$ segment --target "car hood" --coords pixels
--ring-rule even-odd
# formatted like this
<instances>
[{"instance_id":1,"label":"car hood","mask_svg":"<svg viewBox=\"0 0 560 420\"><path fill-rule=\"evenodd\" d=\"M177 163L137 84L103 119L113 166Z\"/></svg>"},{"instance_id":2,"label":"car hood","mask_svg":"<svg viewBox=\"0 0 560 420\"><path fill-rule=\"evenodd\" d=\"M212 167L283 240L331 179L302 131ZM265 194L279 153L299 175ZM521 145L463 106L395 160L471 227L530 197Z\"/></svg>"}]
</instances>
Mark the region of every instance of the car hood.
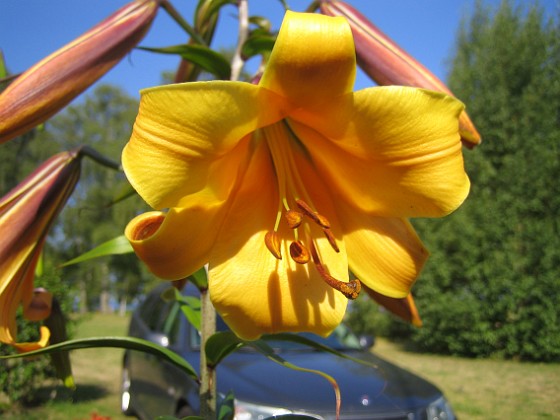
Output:
<instances>
[{"instance_id":1,"label":"car hood","mask_svg":"<svg viewBox=\"0 0 560 420\"><path fill-rule=\"evenodd\" d=\"M313 351L286 351L278 354L285 360L299 367L321 371L333 377L340 388L342 401L342 413L377 413L401 411L408 412L426 406L442 395L438 389L427 381L393 365L369 352L357 351L345 352L346 355L362 360L365 364L342 358L328 353ZM236 399L248 402L320 414L326 410L332 412L335 408L335 394L332 385L324 378L316 374L297 371L275 363L260 354L242 350L228 356L217 369L219 392L224 393L233 390Z\"/></svg>"}]
</instances>

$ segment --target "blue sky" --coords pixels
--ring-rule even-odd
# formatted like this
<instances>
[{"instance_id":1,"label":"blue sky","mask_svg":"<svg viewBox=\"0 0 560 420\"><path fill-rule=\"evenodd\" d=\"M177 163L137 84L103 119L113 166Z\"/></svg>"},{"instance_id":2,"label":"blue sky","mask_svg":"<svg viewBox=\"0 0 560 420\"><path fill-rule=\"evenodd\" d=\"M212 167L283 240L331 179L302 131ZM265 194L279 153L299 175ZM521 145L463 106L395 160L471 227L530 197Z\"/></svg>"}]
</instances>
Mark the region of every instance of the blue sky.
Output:
<instances>
[{"instance_id":1,"label":"blue sky","mask_svg":"<svg viewBox=\"0 0 560 420\"><path fill-rule=\"evenodd\" d=\"M127 2L129 0L97 0L93 1L61 0L0 0L0 47L11 72L21 72L42 58L84 32ZM446 79L448 63L453 51L455 39L461 19L472 14L476 0L348 0L382 30L442 79ZM175 69L179 60L175 57L161 55L135 50L100 81L122 86L130 95L137 96L140 89L160 84L161 71ZM140 45L152 47L174 45L185 42L187 36L161 9L150 31ZM227 6L224 10L214 44L216 47L232 45L237 33L235 8ZM283 9L279 0L249 0L250 13L268 17L276 29L281 24ZM196 0L173 0L173 4L189 21ZM560 4L559 0L540 0L548 14L556 14ZM301 11L309 4L311 0L286 0L292 10ZM366 76L359 74L356 83L356 90L373 84ZM488 4L497 5L501 0L485 0ZM518 0L518 4L529 4L529 1Z\"/></svg>"}]
</instances>

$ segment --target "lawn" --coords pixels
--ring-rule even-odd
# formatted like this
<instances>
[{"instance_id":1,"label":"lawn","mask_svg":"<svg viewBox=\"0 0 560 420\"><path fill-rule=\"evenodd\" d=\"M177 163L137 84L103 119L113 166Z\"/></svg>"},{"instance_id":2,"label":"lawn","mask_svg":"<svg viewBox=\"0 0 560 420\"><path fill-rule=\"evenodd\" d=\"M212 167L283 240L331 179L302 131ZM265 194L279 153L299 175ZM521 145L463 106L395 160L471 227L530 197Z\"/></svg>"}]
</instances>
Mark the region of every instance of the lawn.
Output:
<instances>
[{"instance_id":1,"label":"lawn","mask_svg":"<svg viewBox=\"0 0 560 420\"><path fill-rule=\"evenodd\" d=\"M478 360L410 353L402 350L398 345L379 339L374 348L379 355L436 383L446 393L460 419L529 419L560 418L560 364L542 364L495 360ZM61 393L48 405L36 408L16 411L8 413L9 418L18 420L61 419L84 420L93 418L93 414L108 417L112 420L123 420L127 418L121 415L119 409L119 380L122 349L88 349L72 352L73 368L78 390L72 395ZM80 325L78 337L88 337L100 335L125 335L128 319L114 315L94 314Z\"/></svg>"}]
</instances>

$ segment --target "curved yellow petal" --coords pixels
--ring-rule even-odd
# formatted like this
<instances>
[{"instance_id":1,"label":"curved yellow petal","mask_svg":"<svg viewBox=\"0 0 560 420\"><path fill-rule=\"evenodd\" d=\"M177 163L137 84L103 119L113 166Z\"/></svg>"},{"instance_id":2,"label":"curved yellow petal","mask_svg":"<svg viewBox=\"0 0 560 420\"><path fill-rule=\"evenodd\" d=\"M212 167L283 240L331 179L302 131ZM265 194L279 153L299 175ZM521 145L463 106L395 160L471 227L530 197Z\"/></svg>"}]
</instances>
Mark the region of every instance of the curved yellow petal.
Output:
<instances>
[{"instance_id":1,"label":"curved yellow petal","mask_svg":"<svg viewBox=\"0 0 560 420\"><path fill-rule=\"evenodd\" d=\"M208 262L210 251L216 239L218 229L223 219L224 210L223 206L217 206L213 208L195 206L190 208L172 208L166 213L157 211L144 213L131 220L124 231L138 257L144 262L152 273L161 278L169 280L177 280L188 276Z\"/></svg>"},{"instance_id":2,"label":"curved yellow petal","mask_svg":"<svg viewBox=\"0 0 560 420\"><path fill-rule=\"evenodd\" d=\"M291 117L291 126L298 137L309 150L318 171L339 197L368 213L391 217L437 217L445 215L456 209L465 199L471 186L465 172L460 140L458 132L458 116L462 108L461 103L450 97L438 93L403 87L381 87L368 89L344 97L319 111L294 113Z\"/></svg>"},{"instance_id":3,"label":"curved yellow petal","mask_svg":"<svg viewBox=\"0 0 560 420\"><path fill-rule=\"evenodd\" d=\"M278 194L275 175L266 144L260 143L259 148L235 197L212 253L209 266L209 285L212 302L227 324L243 339L257 339L261 334L285 331L310 331L324 335L330 333L342 320L347 304L347 299L325 283L312 263L298 265L289 256L288 244L294 239L293 233L285 224L281 224L278 233L281 239L280 248L283 256L281 260L276 259L265 246L265 234L273 229L278 208ZM344 250L336 255L325 238L317 241L318 251L332 275L344 281L348 280L347 262Z\"/></svg>"},{"instance_id":4,"label":"curved yellow petal","mask_svg":"<svg viewBox=\"0 0 560 420\"><path fill-rule=\"evenodd\" d=\"M377 217L365 214L343 202L336 202L340 222L342 223L344 232L344 241L348 255L350 270L368 287L386 296L396 298L402 298L407 296L429 255L413 228L406 219Z\"/></svg>"},{"instance_id":5,"label":"curved yellow petal","mask_svg":"<svg viewBox=\"0 0 560 420\"><path fill-rule=\"evenodd\" d=\"M129 142L124 149L122 157L123 166L128 179L141 196L155 209L171 207L184 207L183 197L199 193L204 202L223 201L232 188L235 178L232 174L243 158L242 149L236 148L244 137L258 128L275 122L282 118L280 109L285 108L280 98L272 92L247 83L213 81L164 86L142 91L139 113Z\"/></svg>"},{"instance_id":6,"label":"curved yellow petal","mask_svg":"<svg viewBox=\"0 0 560 420\"><path fill-rule=\"evenodd\" d=\"M334 18L316 14L298 13L288 11L285 16L274 47L259 85L275 92L285 97L294 105L302 107L312 104L316 106L329 101L333 98L352 91L355 78L356 68L355 48L350 28L345 18Z\"/></svg>"}]
</instances>

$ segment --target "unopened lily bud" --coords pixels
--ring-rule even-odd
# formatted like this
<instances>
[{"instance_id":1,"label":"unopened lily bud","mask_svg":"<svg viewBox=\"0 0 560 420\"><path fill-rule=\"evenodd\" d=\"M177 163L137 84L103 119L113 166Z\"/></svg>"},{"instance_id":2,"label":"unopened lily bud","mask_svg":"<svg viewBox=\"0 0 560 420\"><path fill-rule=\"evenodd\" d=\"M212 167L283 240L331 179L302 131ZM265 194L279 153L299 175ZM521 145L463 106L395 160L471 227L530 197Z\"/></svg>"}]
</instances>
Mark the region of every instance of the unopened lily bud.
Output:
<instances>
[{"instance_id":1,"label":"unopened lily bud","mask_svg":"<svg viewBox=\"0 0 560 420\"><path fill-rule=\"evenodd\" d=\"M353 34L356 50L359 65L370 78L380 85L395 85L417 87L442 92L454 96L444 83L425 67L417 61L380 30L356 9L342 1L332 0L321 0L321 11L324 15L345 17L348 21ZM459 131L464 145L471 148L475 146L481 142L481 137L467 113L463 110L459 119Z\"/></svg>"},{"instance_id":2,"label":"unopened lily bud","mask_svg":"<svg viewBox=\"0 0 560 420\"><path fill-rule=\"evenodd\" d=\"M82 149L59 153L45 162L4 197L0 198L0 229L2 233L0 244L0 316L0 342L11 345L23 352L34 350L46 346L50 336L48 328L41 327L41 337L37 342L17 343L16 313L19 305L23 306L23 314L33 320L43 319L50 311L50 299L47 291L34 293L34 281L35 271L47 234L72 192L80 176Z\"/></svg>"},{"instance_id":3,"label":"unopened lily bud","mask_svg":"<svg viewBox=\"0 0 560 420\"><path fill-rule=\"evenodd\" d=\"M149 28L156 14L159 0L135 0L122 8L72 42L48 56L23 73L0 94L0 143L5 142L29 130L48 119L101 77L122 59L143 37Z\"/></svg>"}]
</instances>

